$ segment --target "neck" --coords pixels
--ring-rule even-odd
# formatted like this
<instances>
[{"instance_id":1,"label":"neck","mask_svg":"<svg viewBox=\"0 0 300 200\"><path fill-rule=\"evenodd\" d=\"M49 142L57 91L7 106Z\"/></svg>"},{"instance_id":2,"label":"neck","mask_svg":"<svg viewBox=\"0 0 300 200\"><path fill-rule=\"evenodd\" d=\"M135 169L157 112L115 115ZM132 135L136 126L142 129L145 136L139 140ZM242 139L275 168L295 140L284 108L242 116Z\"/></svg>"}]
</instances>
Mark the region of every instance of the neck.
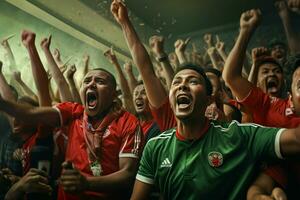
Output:
<instances>
[{"instance_id":1,"label":"neck","mask_svg":"<svg viewBox=\"0 0 300 200\"><path fill-rule=\"evenodd\" d=\"M151 114L152 113L146 112L138 114L138 117L140 121L148 121L152 119L153 118Z\"/></svg>"},{"instance_id":2,"label":"neck","mask_svg":"<svg viewBox=\"0 0 300 200\"><path fill-rule=\"evenodd\" d=\"M178 131L184 138L194 140L194 139L198 139L203 133L204 130L206 126L206 122L207 118L203 115L202 117L198 117L194 119L182 120L177 119L177 125Z\"/></svg>"}]
</instances>

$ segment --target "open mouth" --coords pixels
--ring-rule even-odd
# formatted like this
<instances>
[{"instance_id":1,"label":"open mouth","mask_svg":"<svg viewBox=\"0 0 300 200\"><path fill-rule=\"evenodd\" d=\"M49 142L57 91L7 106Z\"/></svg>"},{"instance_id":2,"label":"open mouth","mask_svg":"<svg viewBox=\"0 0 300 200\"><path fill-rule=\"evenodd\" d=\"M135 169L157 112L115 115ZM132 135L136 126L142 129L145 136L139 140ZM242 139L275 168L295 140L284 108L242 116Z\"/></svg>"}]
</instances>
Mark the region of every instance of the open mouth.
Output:
<instances>
[{"instance_id":1,"label":"open mouth","mask_svg":"<svg viewBox=\"0 0 300 200\"><path fill-rule=\"evenodd\" d=\"M182 94L180 95L178 95L177 98L177 103L179 108L182 109L189 107L191 103L191 100L189 96Z\"/></svg>"},{"instance_id":2,"label":"open mouth","mask_svg":"<svg viewBox=\"0 0 300 200\"><path fill-rule=\"evenodd\" d=\"M137 108L143 108L144 104L145 103L141 100L136 100L135 103Z\"/></svg>"},{"instance_id":3,"label":"open mouth","mask_svg":"<svg viewBox=\"0 0 300 200\"><path fill-rule=\"evenodd\" d=\"M278 90L278 84L276 80L275 79L271 79L267 81L267 86L266 84L267 88L267 91L270 93L276 93Z\"/></svg>"},{"instance_id":4,"label":"open mouth","mask_svg":"<svg viewBox=\"0 0 300 200\"><path fill-rule=\"evenodd\" d=\"M87 92L86 97L86 99L87 105L90 110L94 109L97 105L97 96L95 92L93 91L89 91L91 92Z\"/></svg>"}]
</instances>

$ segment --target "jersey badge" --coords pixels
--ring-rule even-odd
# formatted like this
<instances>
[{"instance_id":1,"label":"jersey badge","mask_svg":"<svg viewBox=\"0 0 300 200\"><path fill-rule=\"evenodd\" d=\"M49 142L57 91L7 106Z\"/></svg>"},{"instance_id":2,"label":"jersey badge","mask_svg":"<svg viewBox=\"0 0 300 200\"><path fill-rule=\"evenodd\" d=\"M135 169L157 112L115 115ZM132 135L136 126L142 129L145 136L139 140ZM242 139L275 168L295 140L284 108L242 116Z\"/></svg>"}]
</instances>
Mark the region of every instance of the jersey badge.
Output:
<instances>
[{"instance_id":1,"label":"jersey badge","mask_svg":"<svg viewBox=\"0 0 300 200\"><path fill-rule=\"evenodd\" d=\"M213 151L209 153L208 156L208 160L211 167L216 167L214 168L220 167L223 163L223 155L219 152Z\"/></svg>"}]
</instances>

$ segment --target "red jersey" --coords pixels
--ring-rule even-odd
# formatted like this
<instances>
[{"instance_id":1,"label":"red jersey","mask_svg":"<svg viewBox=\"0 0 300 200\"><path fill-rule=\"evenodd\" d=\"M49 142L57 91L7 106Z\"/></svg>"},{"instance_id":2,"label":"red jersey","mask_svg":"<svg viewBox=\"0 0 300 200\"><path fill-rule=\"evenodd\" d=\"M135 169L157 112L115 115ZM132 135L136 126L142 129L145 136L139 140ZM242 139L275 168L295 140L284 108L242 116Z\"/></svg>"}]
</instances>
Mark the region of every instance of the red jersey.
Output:
<instances>
[{"instance_id":1,"label":"red jersey","mask_svg":"<svg viewBox=\"0 0 300 200\"><path fill-rule=\"evenodd\" d=\"M128 112L123 112L119 118L113 120L104 133L102 141L102 154L100 163L103 171L101 175L107 175L119 171L119 158L122 157L139 158L142 134L140 130L139 123L136 117ZM86 176L94 176L91 170L87 152L87 146L83 132L83 121L84 107L80 104L67 102L59 104L56 107L60 113L61 121L61 125L66 125L69 127L67 135L68 135L68 144L66 154L66 159L72 162L75 168L81 171ZM75 196L64 193L62 189L60 188L58 199L79 199L83 198L89 199L99 197L107 199L118 199L122 198L121 194L117 192L113 194L108 194L92 192L85 192L83 195Z\"/></svg>"},{"instance_id":2,"label":"red jersey","mask_svg":"<svg viewBox=\"0 0 300 200\"><path fill-rule=\"evenodd\" d=\"M161 131L162 132L163 132L172 128L176 126L177 124L173 111L170 106L169 100L167 97L165 101L159 108L155 108L151 107L152 116L158 125Z\"/></svg>"},{"instance_id":3,"label":"red jersey","mask_svg":"<svg viewBox=\"0 0 300 200\"><path fill-rule=\"evenodd\" d=\"M260 89L254 86L251 91L247 97L239 102L248 109L251 113L253 117L253 122L266 126L275 127L291 128L295 128L300 125L300 118L294 114L292 110L288 99L283 99L271 97L265 93ZM298 179L298 185L300 185L300 162L294 162L288 161L283 164L287 172L293 172L293 178ZM271 169L267 169L266 173L270 175L275 180L280 184L283 185L287 182L283 177L283 170L278 168L278 166L273 167Z\"/></svg>"},{"instance_id":4,"label":"red jersey","mask_svg":"<svg viewBox=\"0 0 300 200\"><path fill-rule=\"evenodd\" d=\"M300 118L295 115L292 110L288 99L283 99L271 97L265 93L260 89L254 86L249 94L245 99L238 101L248 110L249 110L252 115L254 123L260 124L265 126L276 127L293 128L297 127L300 123Z\"/></svg>"}]
</instances>

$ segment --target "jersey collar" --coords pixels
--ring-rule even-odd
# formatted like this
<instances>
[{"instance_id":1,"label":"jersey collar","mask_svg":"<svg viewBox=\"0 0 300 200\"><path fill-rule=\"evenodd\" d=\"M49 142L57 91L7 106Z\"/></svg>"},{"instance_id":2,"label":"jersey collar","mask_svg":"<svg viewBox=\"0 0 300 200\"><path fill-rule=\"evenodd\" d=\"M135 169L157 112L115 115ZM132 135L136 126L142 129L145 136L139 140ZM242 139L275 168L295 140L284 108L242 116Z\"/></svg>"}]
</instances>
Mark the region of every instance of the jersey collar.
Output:
<instances>
[{"instance_id":1,"label":"jersey collar","mask_svg":"<svg viewBox=\"0 0 300 200\"><path fill-rule=\"evenodd\" d=\"M208 130L210 126L210 122L206 117L205 124L205 125L201 132L199 132L196 140L200 139L200 137L201 139L204 134L205 136L205 134ZM186 141L189 139L186 139L183 135L179 133L178 129L176 127L176 138L181 141Z\"/></svg>"}]
</instances>

